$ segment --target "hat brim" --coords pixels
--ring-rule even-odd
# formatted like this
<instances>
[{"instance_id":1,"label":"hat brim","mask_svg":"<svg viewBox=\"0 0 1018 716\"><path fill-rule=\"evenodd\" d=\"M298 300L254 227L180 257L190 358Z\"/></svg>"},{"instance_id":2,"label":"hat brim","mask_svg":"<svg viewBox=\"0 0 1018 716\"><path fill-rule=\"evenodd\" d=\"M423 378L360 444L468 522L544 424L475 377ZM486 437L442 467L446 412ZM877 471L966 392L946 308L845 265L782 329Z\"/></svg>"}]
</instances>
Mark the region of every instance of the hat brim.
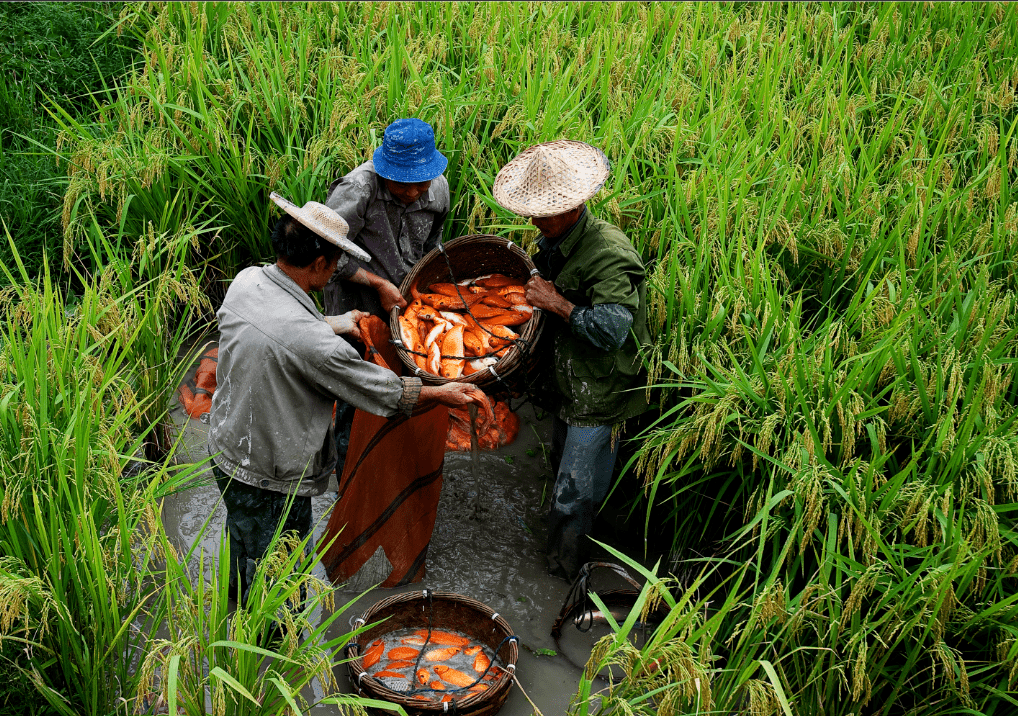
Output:
<instances>
[{"instance_id":1,"label":"hat brim","mask_svg":"<svg viewBox=\"0 0 1018 716\"><path fill-rule=\"evenodd\" d=\"M432 180L443 174L448 164L448 159L436 149L431 158L425 163L409 167L393 165L386 160L380 146L374 151L373 158L374 171L377 175L390 180L402 183L418 183Z\"/></svg>"},{"instance_id":2,"label":"hat brim","mask_svg":"<svg viewBox=\"0 0 1018 716\"><path fill-rule=\"evenodd\" d=\"M586 143L569 140L557 140L553 142L530 146L501 168L494 181L492 189L493 198L502 207L522 217L544 217L560 215L580 206L600 191L610 174L610 162L601 150ZM568 190L550 183L543 186L520 186L526 183L525 174L529 164L537 151L542 148L553 149L564 152L563 159L573 166L581 168L580 187L574 182Z\"/></svg>"},{"instance_id":3,"label":"hat brim","mask_svg":"<svg viewBox=\"0 0 1018 716\"><path fill-rule=\"evenodd\" d=\"M316 202L309 202L303 207L299 207L275 192L270 192L270 199L286 213L326 241L334 245L358 259L367 262L371 260L371 256L365 251L347 238L348 225L344 218L327 206ZM337 221L325 222L316 213L322 211L331 212ZM329 223L335 224L330 227Z\"/></svg>"}]
</instances>

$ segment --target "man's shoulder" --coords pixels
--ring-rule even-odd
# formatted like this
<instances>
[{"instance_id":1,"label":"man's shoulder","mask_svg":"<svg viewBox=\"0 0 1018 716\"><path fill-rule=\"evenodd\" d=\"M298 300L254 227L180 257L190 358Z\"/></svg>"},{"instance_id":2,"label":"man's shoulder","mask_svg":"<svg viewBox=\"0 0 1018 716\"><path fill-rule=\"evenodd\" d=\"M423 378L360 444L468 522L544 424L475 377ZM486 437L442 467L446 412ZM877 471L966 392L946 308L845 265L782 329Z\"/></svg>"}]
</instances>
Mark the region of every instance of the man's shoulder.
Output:
<instances>
[{"instance_id":1,"label":"man's shoulder","mask_svg":"<svg viewBox=\"0 0 1018 716\"><path fill-rule=\"evenodd\" d=\"M374 196L378 186L378 177L374 170L373 162L368 160L344 175L339 177L330 185L326 200L326 204L335 210L340 203L351 201L362 201L366 198Z\"/></svg>"},{"instance_id":2,"label":"man's shoulder","mask_svg":"<svg viewBox=\"0 0 1018 716\"><path fill-rule=\"evenodd\" d=\"M618 253L638 255L633 243L621 229L615 225L597 217L592 217L585 230L582 243L583 247L583 253L595 255L606 253Z\"/></svg>"},{"instance_id":3,"label":"man's shoulder","mask_svg":"<svg viewBox=\"0 0 1018 716\"><path fill-rule=\"evenodd\" d=\"M433 211L437 213L448 212L451 203L449 183L443 173L432 180L432 184L430 188L433 198L429 207Z\"/></svg>"}]
</instances>

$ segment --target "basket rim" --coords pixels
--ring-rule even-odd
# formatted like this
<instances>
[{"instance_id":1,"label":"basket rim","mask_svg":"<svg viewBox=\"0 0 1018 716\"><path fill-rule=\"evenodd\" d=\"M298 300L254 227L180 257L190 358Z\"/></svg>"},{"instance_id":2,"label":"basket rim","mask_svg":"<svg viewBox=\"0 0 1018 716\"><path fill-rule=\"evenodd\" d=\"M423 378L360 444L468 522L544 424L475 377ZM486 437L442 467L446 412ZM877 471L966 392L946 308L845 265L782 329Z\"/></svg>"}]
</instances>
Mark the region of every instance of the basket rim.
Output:
<instances>
[{"instance_id":1,"label":"basket rim","mask_svg":"<svg viewBox=\"0 0 1018 716\"><path fill-rule=\"evenodd\" d=\"M468 383L482 388L495 383L502 382L521 365L526 363L527 356L522 354L519 346L514 344L508 352L493 365L469 375L453 379L437 376L420 369L405 346L400 341L395 344L396 354L409 374L430 385L442 385L452 382ZM452 239L428 252L405 276L399 288L401 294L407 302L412 301L410 287L417 282L421 267L428 266L440 253L448 253L465 246L477 244L497 246L509 251L522 262L524 267L529 273L529 277L515 276L523 281L539 273L530 256L521 245L507 238L489 234L469 234ZM543 329L544 317L542 310L535 307L531 318L522 324L518 332L521 340L532 350L537 344ZM398 338L400 329L398 320L402 312L395 306L390 311L389 320L390 330L394 338Z\"/></svg>"},{"instance_id":2,"label":"basket rim","mask_svg":"<svg viewBox=\"0 0 1018 716\"><path fill-rule=\"evenodd\" d=\"M515 636L507 620L489 606L471 597L453 592L429 590L415 590L390 596L378 601L362 613L358 621L368 626L375 613L392 606L431 598L464 604L489 616L504 632L506 637ZM427 702L411 699L402 692L390 688L367 674L362 665L363 653L346 662L358 692L365 689L361 682L364 678L372 679L372 688L384 690L386 699L405 707L419 710L443 712L443 704L439 702ZM511 684L519 658L518 641L509 641L509 660L489 690L480 692L456 702L457 710L499 699L504 696ZM361 645L359 637L355 637L348 646L355 645L360 649Z\"/></svg>"}]
</instances>

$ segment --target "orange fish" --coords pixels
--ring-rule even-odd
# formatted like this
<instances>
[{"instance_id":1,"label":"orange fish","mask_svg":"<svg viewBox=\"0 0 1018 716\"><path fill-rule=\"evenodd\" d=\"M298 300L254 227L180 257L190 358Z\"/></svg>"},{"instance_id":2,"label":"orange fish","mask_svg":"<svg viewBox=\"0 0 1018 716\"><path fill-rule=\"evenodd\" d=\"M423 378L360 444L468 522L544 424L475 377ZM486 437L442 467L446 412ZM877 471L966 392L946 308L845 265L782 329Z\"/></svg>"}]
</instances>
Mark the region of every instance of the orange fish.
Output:
<instances>
[{"instance_id":1,"label":"orange fish","mask_svg":"<svg viewBox=\"0 0 1018 716\"><path fill-rule=\"evenodd\" d=\"M486 343L476 330L472 329L464 330L463 337L463 343L465 352L475 356L481 356L487 353L485 343Z\"/></svg>"},{"instance_id":2,"label":"orange fish","mask_svg":"<svg viewBox=\"0 0 1018 716\"><path fill-rule=\"evenodd\" d=\"M469 688L468 691L476 693L478 692L482 692L488 689L487 684L479 683Z\"/></svg>"},{"instance_id":3,"label":"orange fish","mask_svg":"<svg viewBox=\"0 0 1018 716\"><path fill-rule=\"evenodd\" d=\"M480 673L485 671L490 664L490 659L482 652L476 655L472 665L474 670Z\"/></svg>"},{"instance_id":4,"label":"orange fish","mask_svg":"<svg viewBox=\"0 0 1018 716\"><path fill-rule=\"evenodd\" d=\"M431 344L429 356L427 360L426 370L434 375L440 375L441 369L441 350L438 341L436 341Z\"/></svg>"},{"instance_id":5,"label":"orange fish","mask_svg":"<svg viewBox=\"0 0 1018 716\"><path fill-rule=\"evenodd\" d=\"M516 305L530 305L527 301L524 293L512 292L507 294L504 298L511 304Z\"/></svg>"},{"instance_id":6,"label":"orange fish","mask_svg":"<svg viewBox=\"0 0 1018 716\"><path fill-rule=\"evenodd\" d=\"M423 668L419 668L416 673L416 678L420 684L426 684L430 678L430 674L427 669Z\"/></svg>"},{"instance_id":7,"label":"orange fish","mask_svg":"<svg viewBox=\"0 0 1018 716\"><path fill-rule=\"evenodd\" d=\"M377 663L380 659L384 651L384 643L380 640L375 640L366 651L362 659L362 662L365 669L369 668Z\"/></svg>"},{"instance_id":8,"label":"orange fish","mask_svg":"<svg viewBox=\"0 0 1018 716\"><path fill-rule=\"evenodd\" d=\"M390 661L386 668L390 670L394 670L403 669L413 666L415 662L404 660L398 661Z\"/></svg>"},{"instance_id":9,"label":"orange fish","mask_svg":"<svg viewBox=\"0 0 1018 716\"><path fill-rule=\"evenodd\" d=\"M482 304L487 306L506 309L511 307L513 303L499 295L488 295L482 300ZM510 294L513 295L520 295L518 294Z\"/></svg>"},{"instance_id":10,"label":"orange fish","mask_svg":"<svg viewBox=\"0 0 1018 716\"><path fill-rule=\"evenodd\" d=\"M371 675L376 678L381 678L385 677L390 678L395 678L406 679L406 675L396 672L388 670L384 670Z\"/></svg>"},{"instance_id":11,"label":"orange fish","mask_svg":"<svg viewBox=\"0 0 1018 716\"><path fill-rule=\"evenodd\" d=\"M401 644L419 645L423 645L425 642L424 638L418 635L413 635L401 639Z\"/></svg>"},{"instance_id":12,"label":"orange fish","mask_svg":"<svg viewBox=\"0 0 1018 716\"><path fill-rule=\"evenodd\" d=\"M442 682L438 680L434 680L429 683L429 688L437 690L445 690L446 688Z\"/></svg>"},{"instance_id":13,"label":"orange fish","mask_svg":"<svg viewBox=\"0 0 1018 716\"><path fill-rule=\"evenodd\" d=\"M452 297L458 297L459 295L456 285L451 283L436 283L428 287L428 291L431 293L444 295ZM467 292L460 288L459 291L466 295Z\"/></svg>"},{"instance_id":14,"label":"orange fish","mask_svg":"<svg viewBox=\"0 0 1018 716\"><path fill-rule=\"evenodd\" d=\"M408 647L395 647L388 652L388 659L399 661L413 659L419 655L419 650Z\"/></svg>"},{"instance_id":15,"label":"orange fish","mask_svg":"<svg viewBox=\"0 0 1018 716\"><path fill-rule=\"evenodd\" d=\"M448 702L452 701L452 696L448 694L447 694L442 697L441 702Z\"/></svg>"},{"instance_id":16,"label":"orange fish","mask_svg":"<svg viewBox=\"0 0 1018 716\"><path fill-rule=\"evenodd\" d=\"M473 306L470 310L473 317L482 321L499 316L506 312L506 308L499 308L482 303Z\"/></svg>"},{"instance_id":17,"label":"orange fish","mask_svg":"<svg viewBox=\"0 0 1018 716\"><path fill-rule=\"evenodd\" d=\"M465 294L461 299L459 296L453 297L440 294L421 294L421 298L422 302L435 308L441 310L451 310L462 309L466 306L471 306L480 301L485 296L482 294Z\"/></svg>"},{"instance_id":18,"label":"orange fish","mask_svg":"<svg viewBox=\"0 0 1018 716\"><path fill-rule=\"evenodd\" d=\"M491 325L513 326L521 324L529 320L529 316L521 311L498 309L497 315L485 316L478 315L477 317L481 319L482 325L490 328ZM473 311L477 316L477 310Z\"/></svg>"},{"instance_id":19,"label":"orange fish","mask_svg":"<svg viewBox=\"0 0 1018 716\"><path fill-rule=\"evenodd\" d=\"M475 279L475 283L488 288L501 288L509 286L522 286L522 282L518 279L513 278L498 274L492 274L491 276L480 279Z\"/></svg>"},{"instance_id":20,"label":"orange fish","mask_svg":"<svg viewBox=\"0 0 1018 716\"><path fill-rule=\"evenodd\" d=\"M442 354L446 356L464 356L464 343L463 339L464 331L464 326L455 326L448 330L442 343ZM441 358L441 377L454 380L462 375L464 366L464 358Z\"/></svg>"},{"instance_id":21,"label":"orange fish","mask_svg":"<svg viewBox=\"0 0 1018 716\"><path fill-rule=\"evenodd\" d=\"M464 655L468 656L472 656L478 654L482 649L481 645L475 645L464 649ZM498 405L502 404L496 404L496 409Z\"/></svg>"},{"instance_id":22,"label":"orange fish","mask_svg":"<svg viewBox=\"0 0 1018 716\"><path fill-rule=\"evenodd\" d=\"M453 668L445 668L440 674L441 679L447 683L460 687L467 687L473 684L476 679L463 672ZM435 672L438 672L437 667Z\"/></svg>"},{"instance_id":23,"label":"orange fish","mask_svg":"<svg viewBox=\"0 0 1018 716\"><path fill-rule=\"evenodd\" d=\"M433 649L425 653L425 659L429 661L445 661L456 655L461 651L461 647L445 647L443 648Z\"/></svg>"}]
</instances>

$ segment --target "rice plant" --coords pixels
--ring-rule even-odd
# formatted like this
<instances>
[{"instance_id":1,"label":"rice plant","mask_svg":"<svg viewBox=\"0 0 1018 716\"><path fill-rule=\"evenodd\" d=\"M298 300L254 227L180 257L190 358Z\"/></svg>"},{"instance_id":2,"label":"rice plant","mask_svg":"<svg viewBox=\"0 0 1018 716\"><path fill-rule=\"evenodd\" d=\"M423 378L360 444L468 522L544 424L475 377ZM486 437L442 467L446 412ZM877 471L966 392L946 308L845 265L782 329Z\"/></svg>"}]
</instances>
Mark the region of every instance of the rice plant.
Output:
<instances>
[{"instance_id":1,"label":"rice plant","mask_svg":"<svg viewBox=\"0 0 1018 716\"><path fill-rule=\"evenodd\" d=\"M123 26L136 35L146 57L115 101L100 108L94 123L63 116L59 155L70 177L64 200L65 257L89 257L95 231L132 238L193 230L197 241L187 258L206 282L268 257L269 190L321 201L331 180L368 158L391 119L414 115L434 125L454 197L447 237L474 231L501 232L530 246L535 232L496 207L489 186L500 166L529 144L566 137L598 144L612 161L613 175L591 208L626 231L648 261L654 345L646 352L647 390L658 412L623 480L641 480L645 494L633 507L649 531L666 531L680 557L709 544L719 552L715 596L675 599L674 675L662 689L621 639L594 655L634 665L626 681L599 703L605 714L643 711L787 713L1006 713L1015 706L1018 654L1014 603L1018 549L1015 516L1018 454L1014 248L1018 211L1013 185L1018 167L1018 12L1012 4L296 4L255 6L212 3L126 7ZM575 709L593 709L582 684Z\"/></svg>"}]
</instances>

